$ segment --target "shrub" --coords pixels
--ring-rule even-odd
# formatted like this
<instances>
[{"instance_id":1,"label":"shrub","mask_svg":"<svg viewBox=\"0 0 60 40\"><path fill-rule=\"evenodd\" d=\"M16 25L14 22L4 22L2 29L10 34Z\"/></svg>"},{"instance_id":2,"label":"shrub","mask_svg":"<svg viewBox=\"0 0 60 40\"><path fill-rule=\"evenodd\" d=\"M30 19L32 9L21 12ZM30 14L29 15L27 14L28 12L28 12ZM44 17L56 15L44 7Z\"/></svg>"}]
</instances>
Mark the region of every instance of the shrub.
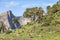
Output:
<instances>
[{"instance_id":1,"label":"shrub","mask_svg":"<svg viewBox=\"0 0 60 40\"><path fill-rule=\"evenodd\" d=\"M12 31L10 30L6 30L5 33L8 34L12 33Z\"/></svg>"},{"instance_id":2,"label":"shrub","mask_svg":"<svg viewBox=\"0 0 60 40\"><path fill-rule=\"evenodd\" d=\"M18 29L22 28L22 26L19 26Z\"/></svg>"},{"instance_id":3,"label":"shrub","mask_svg":"<svg viewBox=\"0 0 60 40\"><path fill-rule=\"evenodd\" d=\"M32 22L28 22L27 25L32 25L33 23Z\"/></svg>"},{"instance_id":4,"label":"shrub","mask_svg":"<svg viewBox=\"0 0 60 40\"><path fill-rule=\"evenodd\" d=\"M49 26L51 24L48 22L46 22L41 25L42 26Z\"/></svg>"}]
</instances>

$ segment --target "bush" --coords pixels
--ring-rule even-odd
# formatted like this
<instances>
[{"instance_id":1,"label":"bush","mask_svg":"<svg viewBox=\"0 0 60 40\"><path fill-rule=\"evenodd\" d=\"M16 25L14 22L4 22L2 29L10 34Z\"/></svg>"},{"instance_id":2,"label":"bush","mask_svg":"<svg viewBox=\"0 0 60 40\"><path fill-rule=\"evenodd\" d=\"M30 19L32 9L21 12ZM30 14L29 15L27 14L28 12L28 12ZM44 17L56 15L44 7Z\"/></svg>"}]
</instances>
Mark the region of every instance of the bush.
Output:
<instances>
[{"instance_id":1,"label":"bush","mask_svg":"<svg viewBox=\"0 0 60 40\"><path fill-rule=\"evenodd\" d=\"M51 24L48 22L46 22L41 25L42 26L49 26Z\"/></svg>"},{"instance_id":2,"label":"bush","mask_svg":"<svg viewBox=\"0 0 60 40\"><path fill-rule=\"evenodd\" d=\"M18 29L22 28L22 26L19 26Z\"/></svg>"},{"instance_id":3,"label":"bush","mask_svg":"<svg viewBox=\"0 0 60 40\"><path fill-rule=\"evenodd\" d=\"M10 30L6 30L5 33L8 34L12 33L12 31Z\"/></svg>"},{"instance_id":4,"label":"bush","mask_svg":"<svg viewBox=\"0 0 60 40\"><path fill-rule=\"evenodd\" d=\"M28 22L27 25L32 25L33 23L32 22Z\"/></svg>"}]
</instances>

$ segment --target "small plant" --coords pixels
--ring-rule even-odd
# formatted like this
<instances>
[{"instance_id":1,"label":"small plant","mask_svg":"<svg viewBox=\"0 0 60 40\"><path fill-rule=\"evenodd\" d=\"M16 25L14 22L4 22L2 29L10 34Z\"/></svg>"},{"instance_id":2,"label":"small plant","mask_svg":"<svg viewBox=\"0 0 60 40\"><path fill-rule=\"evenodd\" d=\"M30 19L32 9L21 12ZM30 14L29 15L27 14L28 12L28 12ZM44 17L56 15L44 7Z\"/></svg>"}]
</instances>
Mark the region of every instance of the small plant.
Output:
<instances>
[{"instance_id":1,"label":"small plant","mask_svg":"<svg viewBox=\"0 0 60 40\"><path fill-rule=\"evenodd\" d=\"M12 33L12 31L10 30L6 30L5 33L8 34Z\"/></svg>"},{"instance_id":2,"label":"small plant","mask_svg":"<svg viewBox=\"0 0 60 40\"><path fill-rule=\"evenodd\" d=\"M30 24L28 21L27 25L32 25L31 21Z\"/></svg>"},{"instance_id":3,"label":"small plant","mask_svg":"<svg viewBox=\"0 0 60 40\"><path fill-rule=\"evenodd\" d=\"M48 22L46 22L41 25L43 26L49 26L51 24Z\"/></svg>"},{"instance_id":4,"label":"small plant","mask_svg":"<svg viewBox=\"0 0 60 40\"><path fill-rule=\"evenodd\" d=\"M19 26L18 29L22 28L22 26Z\"/></svg>"}]
</instances>

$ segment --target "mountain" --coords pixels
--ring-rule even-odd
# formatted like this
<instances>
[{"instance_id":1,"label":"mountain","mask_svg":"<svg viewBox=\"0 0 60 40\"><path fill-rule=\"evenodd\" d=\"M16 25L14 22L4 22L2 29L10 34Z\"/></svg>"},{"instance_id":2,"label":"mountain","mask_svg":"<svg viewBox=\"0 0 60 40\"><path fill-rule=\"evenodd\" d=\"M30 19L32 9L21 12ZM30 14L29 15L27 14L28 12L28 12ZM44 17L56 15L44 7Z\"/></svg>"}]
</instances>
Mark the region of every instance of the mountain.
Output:
<instances>
[{"instance_id":1,"label":"mountain","mask_svg":"<svg viewBox=\"0 0 60 40\"><path fill-rule=\"evenodd\" d=\"M11 30L9 29L15 29L15 26L13 22L12 23L12 18L16 18L15 17L12 12L13 11L9 10L0 14L0 22L1 20L0 24L1 24L3 25L0 25L1 26L4 26L4 30L9 30L7 29ZM3 23L1 23L1 22L2 22Z\"/></svg>"},{"instance_id":2,"label":"mountain","mask_svg":"<svg viewBox=\"0 0 60 40\"><path fill-rule=\"evenodd\" d=\"M23 25L19 27L14 30L6 30L4 33L0 34L0 40L60 40L60 4L54 4L52 7L48 6L47 9L48 10L46 14L42 17L42 19L38 21L34 21L30 22L25 25ZM20 18L19 16L18 18Z\"/></svg>"},{"instance_id":3,"label":"mountain","mask_svg":"<svg viewBox=\"0 0 60 40\"><path fill-rule=\"evenodd\" d=\"M51 15L47 15L43 17L43 21L39 22L41 23L37 22L33 22L29 23L26 25L18 28L14 30L12 30L11 34L8 30L8 33L6 32L2 34L0 34L0 39L3 40L1 39L8 40L59 40L60 38L60 12L56 12L55 14Z\"/></svg>"}]
</instances>

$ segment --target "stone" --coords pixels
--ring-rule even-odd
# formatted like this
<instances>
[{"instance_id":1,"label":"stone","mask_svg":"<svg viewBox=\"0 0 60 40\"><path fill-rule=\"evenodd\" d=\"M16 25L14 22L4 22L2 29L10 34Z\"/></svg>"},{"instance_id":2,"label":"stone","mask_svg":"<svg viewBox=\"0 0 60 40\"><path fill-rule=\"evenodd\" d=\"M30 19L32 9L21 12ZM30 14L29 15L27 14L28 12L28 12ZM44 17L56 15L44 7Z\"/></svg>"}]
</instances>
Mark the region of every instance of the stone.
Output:
<instances>
[{"instance_id":1,"label":"stone","mask_svg":"<svg viewBox=\"0 0 60 40\"><path fill-rule=\"evenodd\" d=\"M11 13L13 12L9 10L9 11L4 12L0 14L0 22L1 20L5 28L5 29L9 30L8 29L12 30L10 29L15 29L15 26L12 20L12 18L16 17Z\"/></svg>"}]
</instances>

